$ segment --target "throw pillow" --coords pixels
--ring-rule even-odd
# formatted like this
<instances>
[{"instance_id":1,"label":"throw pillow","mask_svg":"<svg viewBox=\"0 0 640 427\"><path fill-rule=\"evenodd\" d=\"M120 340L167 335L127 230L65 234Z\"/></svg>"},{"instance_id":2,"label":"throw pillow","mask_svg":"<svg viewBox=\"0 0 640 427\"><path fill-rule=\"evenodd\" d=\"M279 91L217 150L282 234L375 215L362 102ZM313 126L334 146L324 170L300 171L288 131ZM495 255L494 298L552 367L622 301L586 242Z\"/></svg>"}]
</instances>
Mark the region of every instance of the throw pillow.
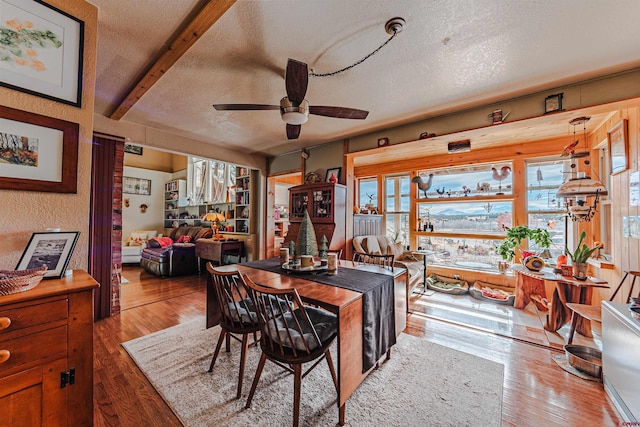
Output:
<instances>
[{"instance_id":1,"label":"throw pillow","mask_svg":"<svg viewBox=\"0 0 640 427\"><path fill-rule=\"evenodd\" d=\"M382 255L378 241L375 236L370 236L366 238L362 241L362 246L366 253L373 255Z\"/></svg>"},{"instance_id":2,"label":"throw pillow","mask_svg":"<svg viewBox=\"0 0 640 427\"><path fill-rule=\"evenodd\" d=\"M388 254L392 254L396 257L395 258L399 260L399 259L403 258L404 250L404 248L402 242L396 242L394 243L390 243L388 247Z\"/></svg>"},{"instance_id":3,"label":"throw pillow","mask_svg":"<svg viewBox=\"0 0 640 427\"><path fill-rule=\"evenodd\" d=\"M192 237L188 235L182 235L184 236L180 236L177 242L178 243L190 243L192 239Z\"/></svg>"}]
</instances>

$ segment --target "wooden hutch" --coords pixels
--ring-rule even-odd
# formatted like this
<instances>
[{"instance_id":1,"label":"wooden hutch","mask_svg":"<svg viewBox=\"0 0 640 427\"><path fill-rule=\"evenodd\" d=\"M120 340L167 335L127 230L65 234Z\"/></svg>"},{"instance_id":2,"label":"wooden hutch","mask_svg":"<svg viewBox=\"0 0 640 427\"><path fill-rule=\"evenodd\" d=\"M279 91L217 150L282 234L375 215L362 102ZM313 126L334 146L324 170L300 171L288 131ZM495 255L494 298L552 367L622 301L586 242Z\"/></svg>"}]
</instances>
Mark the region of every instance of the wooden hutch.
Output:
<instances>
[{"instance_id":1,"label":"wooden hutch","mask_svg":"<svg viewBox=\"0 0 640 427\"><path fill-rule=\"evenodd\" d=\"M296 241L305 211L308 211L315 230L317 241L319 246L323 235L327 237L329 250L341 250L345 254L346 186L336 183L322 182L305 184L289 188L289 196L290 222L288 232L284 243L286 248L290 241Z\"/></svg>"}]
</instances>

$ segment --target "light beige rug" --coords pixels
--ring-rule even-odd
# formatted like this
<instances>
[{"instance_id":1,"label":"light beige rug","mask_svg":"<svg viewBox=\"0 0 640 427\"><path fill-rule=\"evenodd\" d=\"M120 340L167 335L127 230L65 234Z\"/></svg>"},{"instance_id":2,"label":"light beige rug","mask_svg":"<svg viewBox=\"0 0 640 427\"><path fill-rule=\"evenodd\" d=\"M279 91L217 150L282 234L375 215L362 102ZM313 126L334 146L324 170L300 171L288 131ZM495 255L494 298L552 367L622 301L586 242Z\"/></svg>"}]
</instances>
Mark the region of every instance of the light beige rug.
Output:
<instances>
[{"instance_id":1,"label":"light beige rug","mask_svg":"<svg viewBox=\"0 0 640 427\"><path fill-rule=\"evenodd\" d=\"M124 347L167 403L186 426L286 426L292 424L293 400L293 384L291 375L287 375L273 363L267 362L250 409L244 408L260 353L259 347L250 347L242 396L239 400L234 399L236 392L239 353L239 343L232 340L232 353L221 352L213 372L207 371L220 328L205 329L205 317L124 343ZM402 333L393 351L392 359L370 374L349 399L347 405L346 419L349 426L501 426L502 393L504 370L503 365L425 341ZM325 361L302 380L301 426L337 426L338 414L335 390Z\"/></svg>"}]
</instances>

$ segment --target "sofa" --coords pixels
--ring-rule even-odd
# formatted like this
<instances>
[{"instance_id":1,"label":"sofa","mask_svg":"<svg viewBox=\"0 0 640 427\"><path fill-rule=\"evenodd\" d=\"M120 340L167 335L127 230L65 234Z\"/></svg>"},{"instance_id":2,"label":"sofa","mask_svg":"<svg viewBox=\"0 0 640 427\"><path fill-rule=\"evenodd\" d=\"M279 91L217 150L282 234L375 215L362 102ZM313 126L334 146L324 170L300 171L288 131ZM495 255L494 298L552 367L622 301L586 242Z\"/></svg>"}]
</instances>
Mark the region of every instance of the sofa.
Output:
<instances>
[{"instance_id":1,"label":"sofa","mask_svg":"<svg viewBox=\"0 0 640 427\"><path fill-rule=\"evenodd\" d=\"M142 251L147 245L148 240L158 236L157 230L136 230L131 233L129 237L122 242L121 261L122 264L140 264L141 256Z\"/></svg>"},{"instance_id":2,"label":"sofa","mask_svg":"<svg viewBox=\"0 0 640 427\"><path fill-rule=\"evenodd\" d=\"M195 252L195 243L198 239L205 238L211 238L213 235L213 231L210 227L190 226L181 226L171 230L170 234L165 238L157 238L149 239L146 247L142 250L140 264L144 270L162 278L193 274L198 273L198 259Z\"/></svg>"},{"instance_id":3,"label":"sofa","mask_svg":"<svg viewBox=\"0 0 640 427\"><path fill-rule=\"evenodd\" d=\"M421 255L413 253L404 249L401 242L394 242L386 236L382 235L364 235L354 237L352 242L355 252L373 255L394 254L394 266L407 269L407 312L409 312L409 301L411 294L416 287L422 284L424 287L424 280L425 270L424 261Z\"/></svg>"}]
</instances>

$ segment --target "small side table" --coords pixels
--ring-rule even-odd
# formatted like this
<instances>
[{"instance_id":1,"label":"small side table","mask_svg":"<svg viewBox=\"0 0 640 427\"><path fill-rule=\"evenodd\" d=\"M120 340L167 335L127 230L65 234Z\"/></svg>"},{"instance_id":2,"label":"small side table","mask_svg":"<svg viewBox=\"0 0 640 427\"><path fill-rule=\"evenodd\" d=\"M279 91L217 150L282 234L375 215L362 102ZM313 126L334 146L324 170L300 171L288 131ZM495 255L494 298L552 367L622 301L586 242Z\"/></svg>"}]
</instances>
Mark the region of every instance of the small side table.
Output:
<instances>
[{"instance_id":1,"label":"small side table","mask_svg":"<svg viewBox=\"0 0 640 427\"><path fill-rule=\"evenodd\" d=\"M423 294L426 293L427 289L427 257L430 255L434 255L435 253L434 251L430 250L416 250L411 252L412 254L419 255L422 257L424 267L423 274Z\"/></svg>"},{"instance_id":2,"label":"small side table","mask_svg":"<svg viewBox=\"0 0 640 427\"><path fill-rule=\"evenodd\" d=\"M195 255L201 260L211 261L215 265L224 265L227 256L230 255L241 257L244 250L244 242L240 240L236 240L230 241L226 240L204 239L198 239L196 242ZM199 262L199 267L201 267L202 262Z\"/></svg>"}]
</instances>

